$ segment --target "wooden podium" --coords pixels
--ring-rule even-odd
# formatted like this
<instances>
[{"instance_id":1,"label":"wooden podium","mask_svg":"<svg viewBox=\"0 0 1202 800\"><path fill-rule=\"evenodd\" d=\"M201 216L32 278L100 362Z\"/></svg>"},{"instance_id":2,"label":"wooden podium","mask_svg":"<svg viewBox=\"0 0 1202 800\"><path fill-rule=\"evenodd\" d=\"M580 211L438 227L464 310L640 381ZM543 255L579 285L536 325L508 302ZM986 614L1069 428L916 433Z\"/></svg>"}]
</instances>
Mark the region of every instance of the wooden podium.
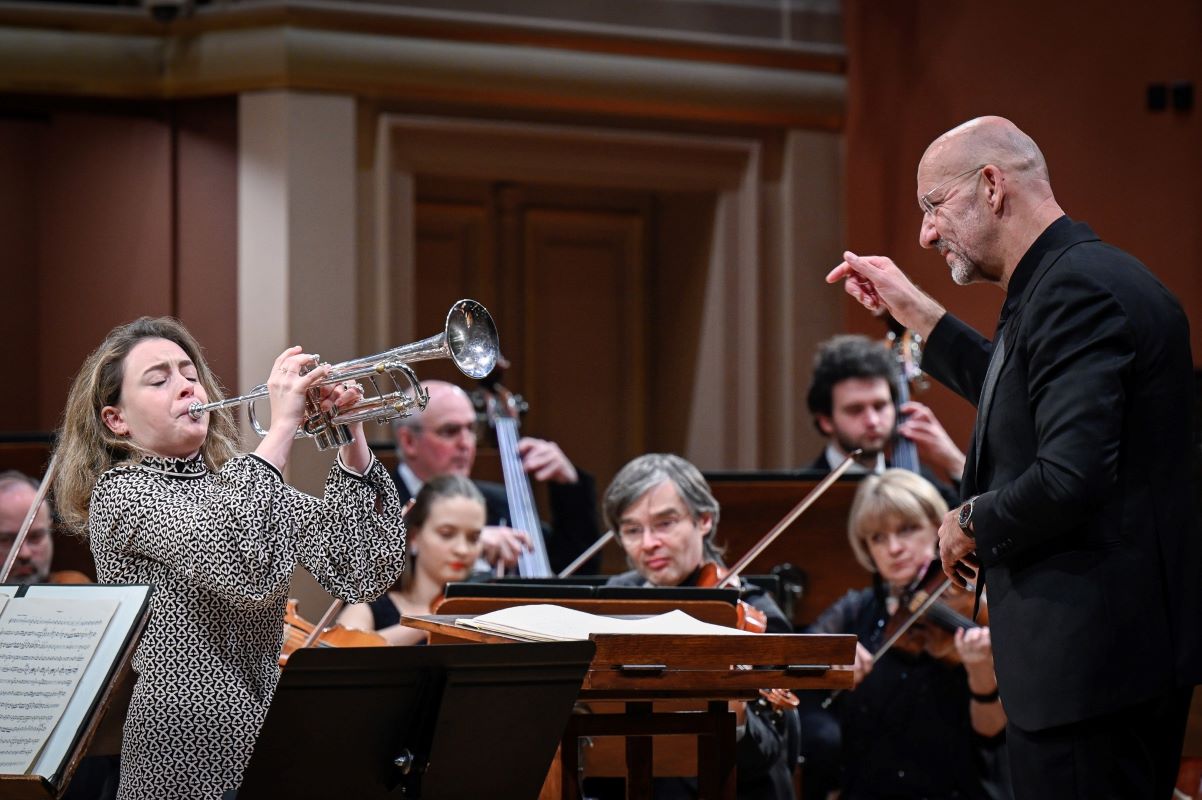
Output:
<instances>
[{"instance_id":1,"label":"wooden podium","mask_svg":"<svg viewBox=\"0 0 1202 800\"><path fill-rule=\"evenodd\" d=\"M627 798L651 798L652 762L651 737L683 734L696 736L700 797L735 799L735 723L727 702L755 700L765 686L797 690L850 688L853 681L849 666L854 662L855 636L845 635L765 635L751 636L692 635L686 636L593 634L596 651L580 690L580 701L620 701L621 713L572 714L561 739L562 767L561 798L579 800L579 786L571 777L577 773L580 738L596 736L626 736ZM402 617L402 623L429 631L431 644L456 642L513 643L519 639L457 626L454 621L468 614L442 614L423 617ZM691 700L704 702L706 710L700 713L656 712L651 705L658 700ZM607 600L574 606L593 613L608 613ZM493 608L508 606L496 597ZM689 612L688 603L673 605Z\"/></svg>"}]
</instances>

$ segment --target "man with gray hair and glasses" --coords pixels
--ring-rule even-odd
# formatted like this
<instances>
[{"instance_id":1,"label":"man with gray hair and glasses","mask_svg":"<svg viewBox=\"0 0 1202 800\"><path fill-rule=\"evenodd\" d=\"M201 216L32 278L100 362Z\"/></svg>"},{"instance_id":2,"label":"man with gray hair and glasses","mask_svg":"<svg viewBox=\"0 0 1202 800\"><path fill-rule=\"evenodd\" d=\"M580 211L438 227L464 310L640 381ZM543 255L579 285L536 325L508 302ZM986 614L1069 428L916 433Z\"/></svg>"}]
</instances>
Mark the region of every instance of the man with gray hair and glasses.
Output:
<instances>
[{"instance_id":1,"label":"man with gray hair and glasses","mask_svg":"<svg viewBox=\"0 0 1202 800\"><path fill-rule=\"evenodd\" d=\"M402 504L415 496L425 482L439 475L454 474L470 478L476 456L478 415L466 391L451 383L432 380L423 383L430 399L423 412L394 420L394 434L399 464L394 476ZM552 517L550 526L542 525L552 570L558 570L570 563L599 537L596 509L595 484L591 476L575 467L556 443L525 436L517 443L524 469L532 479L547 483ZM519 553L531 545L528 534L508 527L509 507L503 484L474 480L487 502L487 527L483 530L484 558L491 564L516 565Z\"/></svg>"},{"instance_id":2,"label":"man with gray hair and glasses","mask_svg":"<svg viewBox=\"0 0 1202 800\"><path fill-rule=\"evenodd\" d=\"M703 565L713 561L722 566L721 554L714 541L721 508L695 465L673 454L647 454L630 461L619 471L605 492L603 504L604 521L617 535L633 570L609 578L608 586L695 587ZM736 758L738 796L742 799L787 800L793 797L792 771L797 762L799 725L795 709L781 712L761 702L732 704L739 724ZM765 614L768 633L792 633L791 626L773 598L759 587L742 586L742 599ZM693 782L657 779L656 797L695 797Z\"/></svg>"},{"instance_id":3,"label":"man with gray hair and glasses","mask_svg":"<svg viewBox=\"0 0 1202 800\"><path fill-rule=\"evenodd\" d=\"M1007 119L982 116L936 137L918 162L916 194L921 215L919 244L942 255L956 284L991 283L1006 293L995 333L990 340L961 322L920 289L889 258L851 253L827 277L872 311L885 310L926 339L923 369L977 406L977 417L962 484L963 502L946 516L938 532L943 569L951 580L988 587L989 617L1017 800L1040 798L1168 799L1173 793L1193 685L1202 681L1202 552L1193 479L1193 368L1188 321L1178 301L1145 266L1063 213L1052 191L1047 163L1033 140Z\"/></svg>"}]
</instances>

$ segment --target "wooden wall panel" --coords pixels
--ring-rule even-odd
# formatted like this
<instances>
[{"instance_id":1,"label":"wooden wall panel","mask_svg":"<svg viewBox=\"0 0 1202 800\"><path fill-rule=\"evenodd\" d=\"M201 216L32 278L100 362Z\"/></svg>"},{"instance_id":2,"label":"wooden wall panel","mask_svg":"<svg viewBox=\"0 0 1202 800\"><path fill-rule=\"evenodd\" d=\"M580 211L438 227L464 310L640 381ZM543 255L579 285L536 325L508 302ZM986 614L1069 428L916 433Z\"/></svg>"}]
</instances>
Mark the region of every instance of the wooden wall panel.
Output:
<instances>
[{"instance_id":1,"label":"wooden wall panel","mask_svg":"<svg viewBox=\"0 0 1202 800\"><path fill-rule=\"evenodd\" d=\"M4 334L0 341L0 352L10 376L18 376L24 391L5 391L0 394L0 415L6 430L33 431L39 426L42 390L40 378L36 337L39 326L39 306L37 299L39 270L36 219L38 187L37 174L39 143L47 128L47 121L35 119L0 120L0 261L3 265L4 290L0 295L0 319L4 319ZM0 458L0 470L9 466Z\"/></svg>"},{"instance_id":2,"label":"wooden wall panel","mask_svg":"<svg viewBox=\"0 0 1202 800\"><path fill-rule=\"evenodd\" d=\"M229 390L235 387L238 379L237 278L237 184L238 140L237 107L233 97L179 104L176 111L175 181L176 207L174 258L176 277L174 311L202 344L211 367Z\"/></svg>"},{"instance_id":3,"label":"wooden wall panel","mask_svg":"<svg viewBox=\"0 0 1202 800\"><path fill-rule=\"evenodd\" d=\"M525 394L532 405L527 424L533 435L557 441L569 456L605 482L631 457L644 451L647 420L645 286L645 220L639 215L577 210L531 209L525 216L525 296L523 359L526 366Z\"/></svg>"},{"instance_id":4,"label":"wooden wall panel","mask_svg":"<svg viewBox=\"0 0 1202 800\"><path fill-rule=\"evenodd\" d=\"M161 315L173 311L171 139L169 125L154 117L64 113L55 115L43 141L37 181L37 216L39 291L39 324L36 345L39 354L41 403L37 425L48 430L57 424L70 382L84 358L113 326L143 315Z\"/></svg>"}]
</instances>

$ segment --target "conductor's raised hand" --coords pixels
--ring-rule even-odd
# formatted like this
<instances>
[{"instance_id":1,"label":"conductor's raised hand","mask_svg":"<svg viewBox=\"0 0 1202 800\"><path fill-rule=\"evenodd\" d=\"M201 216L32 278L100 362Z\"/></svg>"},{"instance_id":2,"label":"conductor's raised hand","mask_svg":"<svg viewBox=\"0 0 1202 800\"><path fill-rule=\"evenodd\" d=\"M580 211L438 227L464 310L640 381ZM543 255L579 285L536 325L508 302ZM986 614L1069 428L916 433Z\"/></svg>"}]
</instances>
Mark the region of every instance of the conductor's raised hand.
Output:
<instances>
[{"instance_id":1,"label":"conductor's raised hand","mask_svg":"<svg viewBox=\"0 0 1202 800\"><path fill-rule=\"evenodd\" d=\"M880 256L860 256L850 251L845 251L843 261L826 276L827 284L843 281L846 292L875 314L887 312L904 326L926 337L944 312L943 307L919 289L897 266L891 259Z\"/></svg>"}]
</instances>

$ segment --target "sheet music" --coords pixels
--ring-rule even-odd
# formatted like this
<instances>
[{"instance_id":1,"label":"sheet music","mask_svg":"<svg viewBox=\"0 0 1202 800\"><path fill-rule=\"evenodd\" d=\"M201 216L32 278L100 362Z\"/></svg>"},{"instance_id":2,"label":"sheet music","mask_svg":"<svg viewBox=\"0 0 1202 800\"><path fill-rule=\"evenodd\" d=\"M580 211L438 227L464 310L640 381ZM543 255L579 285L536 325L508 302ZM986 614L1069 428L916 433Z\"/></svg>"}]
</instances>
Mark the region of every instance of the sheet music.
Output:
<instances>
[{"instance_id":1,"label":"sheet music","mask_svg":"<svg viewBox=\"0 0 1202 800\"><path fill-rule=\"evenodd\" d=\"M118 605L117 600L97 598L80 600L24 597L7 603L0 613L0 774L23 774L28 771L54 729L103 636Z\"/></svg>"},{"instance_id":2,"label":"sheet music","mask_svg":"<svg viewBox=\"0 0 1202 800\"><path fill-rule=\"evenodd\" d=\"M456 619L456 625L507 635L534 641L588 640L590 634L599 634L742 635L754 635L734 628L702 622L678 609L667 613L638 619L626 619L592 614L552 604L534 604L507 608L470 618Z\"/></svg>"}]
</instances>

